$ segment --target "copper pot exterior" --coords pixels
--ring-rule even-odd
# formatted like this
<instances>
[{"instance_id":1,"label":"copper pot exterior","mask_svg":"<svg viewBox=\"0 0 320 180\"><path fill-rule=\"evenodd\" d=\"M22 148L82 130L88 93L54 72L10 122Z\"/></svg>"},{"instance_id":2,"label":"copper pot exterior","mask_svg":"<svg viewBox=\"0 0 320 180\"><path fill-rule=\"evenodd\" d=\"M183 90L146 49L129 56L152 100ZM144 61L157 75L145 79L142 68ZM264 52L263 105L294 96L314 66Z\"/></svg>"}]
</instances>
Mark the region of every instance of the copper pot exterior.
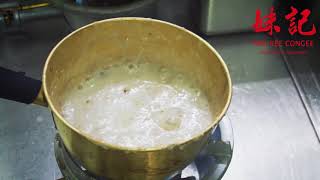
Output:
<instances>
[{"instance_id":1,"label":"copper pot exterior","mask_svg":"<svg viewBox=\"0 0 320 180\"><path fill-rule=\"evenodd\" d=\"M43 75L43 86L44 96L53 114L55 123L59 133L67 149L72 156L80 161L86 169L95 174L113 179L128 179L139 180L148 179L152 180L161 179L183 168L194 159L206 142L211 131L221 119L228 107L231 97L231 81L227 67L217 52L206 42L196 35L178 26L162 21L143 18L116 18L93 23L75 31L58 43L48 56ZM61 106L63 102L63 94L77 84L89 74L97 70L105 67L120 60L127 61L139 61L152 62L168 66L176 67L183 72L195 78L208 99L213 113L214 121L207 129L188 141L169 146L157 147L150 149L130 149L107 144L98 139L94 139L90 136L71 126L61 115Z\"/></svg>"}]
</instances>

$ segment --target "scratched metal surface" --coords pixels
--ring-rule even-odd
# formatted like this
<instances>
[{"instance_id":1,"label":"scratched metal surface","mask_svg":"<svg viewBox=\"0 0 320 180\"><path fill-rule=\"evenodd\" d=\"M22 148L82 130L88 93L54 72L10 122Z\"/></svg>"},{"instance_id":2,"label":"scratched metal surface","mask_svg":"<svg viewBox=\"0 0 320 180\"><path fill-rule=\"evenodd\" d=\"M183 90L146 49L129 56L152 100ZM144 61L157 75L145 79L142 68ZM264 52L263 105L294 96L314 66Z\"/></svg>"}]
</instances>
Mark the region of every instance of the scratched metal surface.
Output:
<instances>
[{"instance_id":1,"label":"scratched metal surface","mask_svg":"<svg viewBox=\"0 0 320 180\"><path fill-rule=\"evenodd\" d=\"M284 54L284 58L293 78L305 107L308 113L310 120L312 123L314 128L317 133L318 139L320 139L320 68L319 70L320 64L318 57L320 53L320 47L318 44L314 47L310 48L299 48L307 51L302 60L301 61L301 57L293 56L288 54ZM291 48L285 48L287 50Z\"/></svg>"},{"instance_id":2,"label":"scratched metal surface","mask_svg":"<svg viewBox=\"0 0 320 180\"><path fill-rule=\"evenodd\" d=\"M319 42L320 34L318 28L320 27L320 23L319 19L320 15L320 1L315 1L311 0L306 3L301 1L294 1L293 4L283 4L279 3L278 7L279 11L284 13L279 13L279 17L283 16L287 9L289 9L289 6L300 7L300 9L310 9L311 13L309 17L307 22L303 25L303 29L306 31L310 30L313 25L315 26L317 31L314 35L310 36L302 36L297 33L292 36L286 31L281 32L280 34L276 34L277 39L284 40L313 40L313 47L281 47L283 52L290 51L304 51L307 53L302 56L283 53L283 56L292 77L294 81L299 92L299 94L308 113L309 118L317 134L320 142L320 73L320 64L319 60L320 50L320 46ZM289 28L287 22L280 22L281 29L285 30Z\"/></svg>"},{"instance_id":3,"label":"scratched metal surface","mask_svg":"<svg viewBox=\"0 0 320 180\"><path fill-rule=\"evenodd\" d=\"M55 130L51 115L48 109L35 105L26 105L6 100L0 99L0 180L55 180L61 177L61 174L56 163L53 150L54 144ZM29 26L24 26L21 32L6 34L0 34L0 66L8 68L17 71L24 71L29 76L40 79L43 65L48 54L52 48L67 32L65 23L59 19L54 19L47 23L46 20L34 23Z\"/></svg>"},{"instance_id":4,"label":"scratched metal surface","mask_svg":"<svg viewBox=\"0 0 320 180\"><path fill-rule=\"evenodd\" d=\"M319 140L320 138L320 81L320 68L319 70L320 65L319 59L320 47L318 46L313 49L309 50L304 59L304 61L301 61L300 58L288 55L284 56L288 65L291 70L293 78L296 83L307 110L310 118L318 135Z\"/></svg>"},{"instance_id":5,"label":"scratched metal surface","mask_svg":"<svg viewBox=\"0 0 320 180\"><path fill-rule=\"evenodd\" d=\"M310 180L319 179L320 173L317 169L320 165L320 147L314 131L291 78L280 55L262 55L258 53L260 49L249 42L258 39L265 39L264 35L246 34L211 37L205 37L220 53L229 66L234 85L233 99L227 115L232 122L235 136L234 153L230 166L223 180L268 180L272 179L283 180ZM46 179L56 179L61 176L56 164L53 151L54 128L50 114L47 109L37 106L26 106L21 104L0 99L0 180L23 179L41 180ZM34 24L30 28L26 27L24 33L0 37L0 65L17 70L26 70L28 75L39 78L41 73L41 68L49 51L57 41L67 33L67 27L62 20L53 20L49 23L45 21ZM178 15L183 17L183 13Z\"/></svg>"},{"instance_id":6,"label":"scratched metal surface","mask_svg":"<svg viewBox=\"0 0 320 180\"><path fill-rule=\"evenodd\" d=\"M258 53L261 47L255 47L250 42L257 39L264 39L263 35L249 34L243 35L213 37L207 40L220 52L222 56L229 66L233 82L233 97L232 102L227 114L233 125L234 133L234 152L230 167L222 180L268 180L272 179L283 180L310 180L319 179L320 175L318 168L320 165L320 146L313 128L309 120L306 112L291 78L286 68L281 55L262 55Z\"/></svg>"}]
</instances>

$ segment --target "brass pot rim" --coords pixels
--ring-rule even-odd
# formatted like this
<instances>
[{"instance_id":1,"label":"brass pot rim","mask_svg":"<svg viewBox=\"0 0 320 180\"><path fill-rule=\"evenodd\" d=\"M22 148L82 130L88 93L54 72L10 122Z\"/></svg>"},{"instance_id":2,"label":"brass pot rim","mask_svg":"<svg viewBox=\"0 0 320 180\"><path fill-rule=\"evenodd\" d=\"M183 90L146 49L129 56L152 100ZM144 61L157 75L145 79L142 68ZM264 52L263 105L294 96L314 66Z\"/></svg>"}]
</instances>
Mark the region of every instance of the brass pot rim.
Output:
<instances>
[{"instance_id":1,"label":"brass pot rim","mask_svg":"<svg viewBox=\"0 0 320 180\"><path fill-rule=\"evenodd\" d=\"M112 18L94 22L80 28L72 32L56 44L49 54L46 60L42 75L43 83L43 88L46 100L47 100L49 107L58 118L72 130L85 138L89 141L105 149L121 150L131 152L147 152L156 151L175 148L173 147L177 146L182 146L187 143L191 141L196 140L203 136L206 133L212 129L222 118L225 114L230 104L232 95L232 84L229 72L227 66L218 52L206 41L199 36L192 32L184 28L169 22L149 18L135 17L121 17L119 18ZM117 21L124 21L122 20L131 21L150 21L165 24L186 32L190 35L193 36L206 45L210 50L214 52L221 64L226 74L229 88L228 94L227 101L225 105L222 110L217 117L207 128L191 138L183 141L179 143L164 145L159 146L150 148L136 148L119 146L112 144L104 142L103 141L93 137L86 133L74 127L67 121L64 118L57 110L54 106L49 95L46 82L47 80L46 73L48 69L49 63L52 56L55 52L58 47L66 40L70 37L82 30L90 26L101 23Z\"/></svg>"}]
</instances>

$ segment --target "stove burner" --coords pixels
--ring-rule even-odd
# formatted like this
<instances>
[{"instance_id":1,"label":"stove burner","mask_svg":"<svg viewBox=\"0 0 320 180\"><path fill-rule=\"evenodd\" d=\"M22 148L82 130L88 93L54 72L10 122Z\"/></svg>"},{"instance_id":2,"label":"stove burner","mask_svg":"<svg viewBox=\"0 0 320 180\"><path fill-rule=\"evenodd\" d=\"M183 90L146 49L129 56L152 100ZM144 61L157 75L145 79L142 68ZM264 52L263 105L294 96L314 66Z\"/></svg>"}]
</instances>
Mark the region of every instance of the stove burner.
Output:
<instances>
[{"instance_id":1,"label":"stove burner","mask_svg":"<svg viewBox=\"0 0 320 180\"><path fill-rule=\"evenodd\" d=\"M228 118L224 118L213 132L206 147L203 150L192 163L187 166L182 172L178 172L171 176L165 180L217 180L222 178L228 167L230 163L232 157L233 147L233 134L231 124ZM61 139L57 133L55 140L54 148L55 152L56 159L59 167L63 175L66 180L71 180L75 179L82 180L108 180L108 179L100 177L95 176L89 172L83 167L76 160L72 159L70 155L65 148Z\"/></svg>"}]
</instances>

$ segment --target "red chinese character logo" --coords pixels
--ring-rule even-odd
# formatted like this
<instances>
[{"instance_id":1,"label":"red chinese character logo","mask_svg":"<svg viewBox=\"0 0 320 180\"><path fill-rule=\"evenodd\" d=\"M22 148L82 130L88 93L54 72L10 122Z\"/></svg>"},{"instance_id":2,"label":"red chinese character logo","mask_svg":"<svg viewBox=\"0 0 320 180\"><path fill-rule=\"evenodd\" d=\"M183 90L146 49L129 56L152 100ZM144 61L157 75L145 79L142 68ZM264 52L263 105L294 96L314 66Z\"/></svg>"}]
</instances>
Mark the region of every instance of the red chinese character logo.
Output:
<instances>
[{"instance_id":1,"label":"red chinese character logo","mask_svg":"<svg viewBox=\"0 0 320 180\"><path fill-rule=\"evenodd\" d=\"M273 34L273 30L277 31L275 32L280 32L280 27L276 25L274 25L274 23L276 20L276 13L274 12L274 8L272 7L270 11L270 14L266 15L261 18L261 12L259 8L256 12L256 21L254 25L253 23L253 27L256 33L257 32L268 32L269 35L271 35ZM265 22L262 21L265 20Z\"/></svg>"},{"instance_id":2,"label":"red chinese character logo","mask_svg":"<svg viewBox=\"0 0 320 180\"><path fill-rule=\"evenodd\" d=\"M285 16L285 20L286 19L290 21L289 29L289 33L292 35L296 33L297 32L302 35L306 35L308 36L313 35L316 33L316 29L314 23L311 30L306 32L302 30L302 26L308 21L308 18L311 12L307 9L304 10L300 13L302 17L299 21L298 19L298 27L295 22L296 18L295 16L297 15L298 11L297 9L291 6L291 12Z\"/></svg>"}]
</instances>

